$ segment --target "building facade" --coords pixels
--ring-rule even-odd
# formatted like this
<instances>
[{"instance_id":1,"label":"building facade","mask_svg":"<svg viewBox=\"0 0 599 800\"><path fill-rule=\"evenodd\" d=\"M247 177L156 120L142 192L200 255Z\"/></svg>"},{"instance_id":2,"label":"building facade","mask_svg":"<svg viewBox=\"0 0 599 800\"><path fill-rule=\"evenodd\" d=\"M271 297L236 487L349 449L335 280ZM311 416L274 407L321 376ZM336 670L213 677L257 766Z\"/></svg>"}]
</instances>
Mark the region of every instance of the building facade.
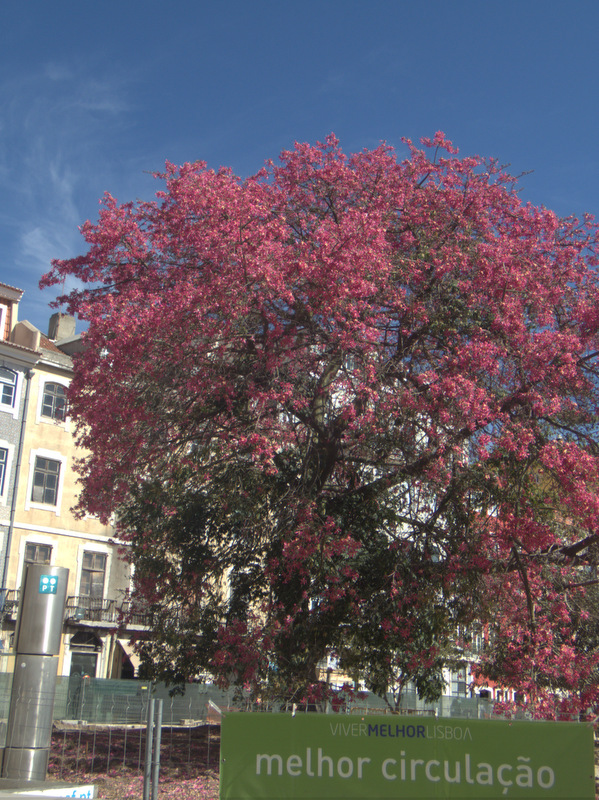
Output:
<instances>
[{"instance_id":1,"label":"building facade","mask_svg":"<svg viewBox=\"0 0 599 800\"><path fill-rule=\"evenodd\" d=\"M113 541L114 530L93 517L78 517L73 512L78 493L76 463L83 454L76 446L73 423L68 414L67 391L72 375L72 356L81 346L72 318L56 314L52 317L47 337L28 322L18 322L18 303L22 294L18 289L0 284L0 478L0 563L2 567L2 624L0 639L4 653L11 648L20 586L27 563L50 564L69 568L69 580L62 651L59 660L59 674L109 678L134 677L136 660L128 643L132 628L144 628L143 619L126 622L130 581L129 567L119 555L119 545Z\"/></svg>"}]
</instances>

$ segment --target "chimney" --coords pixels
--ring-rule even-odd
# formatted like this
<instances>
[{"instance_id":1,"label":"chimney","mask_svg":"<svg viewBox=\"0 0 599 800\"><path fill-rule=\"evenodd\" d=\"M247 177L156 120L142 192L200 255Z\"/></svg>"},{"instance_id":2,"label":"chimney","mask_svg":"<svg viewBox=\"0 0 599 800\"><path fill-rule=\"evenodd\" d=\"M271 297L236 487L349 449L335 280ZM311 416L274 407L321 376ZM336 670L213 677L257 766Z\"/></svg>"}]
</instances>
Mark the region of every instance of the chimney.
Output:
<instances>
[{"instance_id":1,"label":"chimney","mask_svg":"<svg viewBox=\"0 0 599 800\"><path fill-rule=\"evenodd\" d=\"M74 317L69 315L58 312L52 315L49 322L48 337L51 341L61 340L75 335L75 330L76 322Z\"/></svg>"},{"instance_id":2,"label":"chimney","mask_svg":"<svg viewBox=\"0 0 599 800\"><path fill-rule=\"evenodd\" d=\"M13 329L11 340L13 343L36 351L39 350L40 344L40 331L27 321L23 321L16 324Z\"/></svg>"}]
</instances>

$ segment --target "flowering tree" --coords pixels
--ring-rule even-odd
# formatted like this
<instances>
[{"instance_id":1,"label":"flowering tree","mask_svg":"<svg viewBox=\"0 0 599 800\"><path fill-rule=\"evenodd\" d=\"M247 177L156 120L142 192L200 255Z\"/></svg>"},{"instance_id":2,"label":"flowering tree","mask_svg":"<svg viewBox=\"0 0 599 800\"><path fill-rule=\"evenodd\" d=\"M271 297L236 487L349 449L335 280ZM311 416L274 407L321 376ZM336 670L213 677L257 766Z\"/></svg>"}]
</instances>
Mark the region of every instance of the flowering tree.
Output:
<instances>
[{"instance_id":1,"label":"flowering tree","mask_svg":"<svg viewBox=\"0 0 599 800\"><path fill-rule=\"evenodd\" d=\"M156 635L141 648L157 674L184 677L204 668L241 685L278 687L298 700L317 690L317 665L328 653L382 694L413 679L425 696L440 693L439 666L456 655L455 630L474 619L488 623L492 646L479 668L519 689L535 709L586 708L596 702L597 647L589 643L584 593L593 577L599 513L599 460L596 442L598 329L597 234L591 220L558 219L552 212L521 203L514 180L493 161L461 157L440 132L401 162L386 145L346 157L333 136L315 147L300 143L248 180L198 163L166 167L155 201L121 205L106 195L97 223L81 228L89 251L76 259L54 262L44 286L75 276L82 287L58 299L89 324L69 398L81 445L90 452L81 465L81 511L119 518L119 534L130 543L138 591L155 611Z\"/></svg>"}]
</instances>

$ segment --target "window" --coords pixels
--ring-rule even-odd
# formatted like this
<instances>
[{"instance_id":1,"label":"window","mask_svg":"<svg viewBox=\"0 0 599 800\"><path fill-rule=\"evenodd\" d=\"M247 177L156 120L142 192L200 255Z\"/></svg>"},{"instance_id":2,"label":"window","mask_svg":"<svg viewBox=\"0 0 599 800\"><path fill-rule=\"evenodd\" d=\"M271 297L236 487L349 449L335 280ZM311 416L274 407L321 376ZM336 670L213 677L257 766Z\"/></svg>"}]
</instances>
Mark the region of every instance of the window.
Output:
<instances>
[{"instance_id":1,"label":"window","mask_svg":"<svg viewBox=\"0 0 599 800\"><path fill-rule=\"evenodd\" d=\"M0 506L6 506L9 500L10 475L11 475L13 457L14 453L14 445L3 439L0 439Z\"/></svg>"},{"instance_id":2,"label":"window","mask_svg":"<svg viewBox=\"0 0 599 800\"><path fill-rule=\"evenodd\" d=\"M40 416L63 422L66 416L66 399L67 391L64 385L56 383L46 383L44 387Z\"/></svg>"},{"instance_id":3,"label":"window","mask_svg":"<svg viewBox=\"0 0 599 800\"><path fill-rule=\"evenodd\" d=\"M53 545L52 541L43 536L36 536L34 540L22 538L20 542L19 553L20 553L17 586L21 586L28 567L31 565L36 565L45 566L53 563Z\"/></svg>"},{"instance_id":4,"label":"window","mask_svg":"<svg viewBox=\"0 0 599 800\"><path fill-rule=\"evenodd\" d=\"M467 694L467 683L466 668L463 667L451 672L451 694L454 696L458 696L465 697Z\"/></svg>"},{"instance_id":5,"label":"window","mask_svg":"<svg viewBox=\"0 0 599 800\"><path fill-rule=\"evenodd\" d=\"M71 655L71 659L70 676L78 676L91 678L96 676L98 655L95 653L80 652L74 651ZM76 718L80 716L80 713L70 713ZM76 700L73 700L74 706L77 708Z\"/></svg>"},{"instance_id":6,"label":"window","mask_svg":"<svg viewBox=\"0 0 599 800\"><path fill-rule=\"evenodd\" d=\"M8 479L7 473L8 459L8 448L0 448L0 497L4 496L5 490L5 485Z\"/></svg>"},{"instance_id":7,"label":"window","mask_svg":"<svg viewBox=\"0 0 599 800\"><path fill-rule=\"evenodd\" d=\"M45 544L27 543L25 547L24 564L38 564L49 565L51 562L52 546Z\"/></svg>"},{"instance_id":8,"label":"window","mask_svg":"<svg viewBox=\"0 0 599 800\"><path fill-rule=\"evenodd\" d=\"M70 676L88 677L92 678L96 676L98 655L102 650L102 642L93 632L81 631L72 636L70 640L70 651L71 659ZM73 693L69 692L70 715L77 720L81 715L81 703L83 699L80 692L80 686L76 683L73 687Z\"/></svg>"},{"instance_id":9,"label":"window","mask_svg":"<svg viewBox=\"0 0 599 800\"><path fill-rule=\"evenodd\" d=\"M33 478L33 483L31 497L32 502L48 505L56 506L58 502L58 494L61 462L40 456L36 456Z\"/></svg>"},{"instance_id":10,"label":"window","mask_svg":"<svg viewBox=\"0 0 599 800\"><path fill-rule=\"evenodd\" d=\"M80 588L79 594L86 597L103 598L107 556L103 553L85 551L83 554Z\"/></svg>"},{"instance_id":11,"label":"window","mask_svg":"<svg viewBox=\"0 0 599 800\"><path fill-rule=\"evenodd\" d=\"M4 367L0 367L0 405L6 409L13 409L15 405L17 382L17 373Z\"/></svg>"},{"instance_id":12,"label":"window","mask_svg":"<svg viewBox=\"0 0 599 800\"><path fill-rule=\"evenodd\" d=\"M478 654L483 653L484 649L484 639L482 631L478 629L478 631L473 632L472 636L471 645L471 651Z\"/></svg>"},{"instance_id":13,"label":"window","mask_svg":"<svg viewBox=\"0 0 599 800\"><path fill-rule=\"evenodd\" d=\"M30 450L29 457L29 478L27 491L25 499L25 510L36 508L52 511L56 516L60 516L63 490L65 478L68 474L67 468L68 458L58 451L48 450L40 448Z\"/></svg>"},{"instance_id":14,"label":"window","mask_svg":"<svg viewBox=\"0 0 599 800\"><path fill-rule=\"evenodd\" d=\"M344 360L344 364L345 368L348 373L352 373L356 371L356 357L354 353L350 353L345 356Z\"/></svg>"},{"instance_id":15,"label":"window","mask_svg":"<svg viewBox=\"0 0 599 800\"><path fill-rule=\"evenodd\" d=\"M8 306L4 302L0 302L0 340L10 340L10 326L9 321Z\"/></svg>"}]
</instances>

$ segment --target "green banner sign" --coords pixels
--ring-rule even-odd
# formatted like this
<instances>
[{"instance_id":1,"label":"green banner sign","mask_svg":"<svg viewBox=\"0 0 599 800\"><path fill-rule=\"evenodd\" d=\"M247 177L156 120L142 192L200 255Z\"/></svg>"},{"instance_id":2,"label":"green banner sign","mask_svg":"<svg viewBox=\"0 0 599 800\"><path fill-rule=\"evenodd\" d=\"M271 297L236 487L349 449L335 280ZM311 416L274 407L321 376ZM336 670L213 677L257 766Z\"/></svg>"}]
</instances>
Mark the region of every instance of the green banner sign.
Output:
<instances>
[{"instance_id":1,"label":"green banner sign","mask_svg":"<svg viewBox=\"0 0 599 800\"><path fill-rule=\"evenodd\" d=\"M314 800L338 800L382 798L506 798L595 800L593 729L585 724L445 719L422 717L325 715L307 714L232 713L224 716L221 732L220 800L303 798Z\"/></svg>"}]
</instances>

